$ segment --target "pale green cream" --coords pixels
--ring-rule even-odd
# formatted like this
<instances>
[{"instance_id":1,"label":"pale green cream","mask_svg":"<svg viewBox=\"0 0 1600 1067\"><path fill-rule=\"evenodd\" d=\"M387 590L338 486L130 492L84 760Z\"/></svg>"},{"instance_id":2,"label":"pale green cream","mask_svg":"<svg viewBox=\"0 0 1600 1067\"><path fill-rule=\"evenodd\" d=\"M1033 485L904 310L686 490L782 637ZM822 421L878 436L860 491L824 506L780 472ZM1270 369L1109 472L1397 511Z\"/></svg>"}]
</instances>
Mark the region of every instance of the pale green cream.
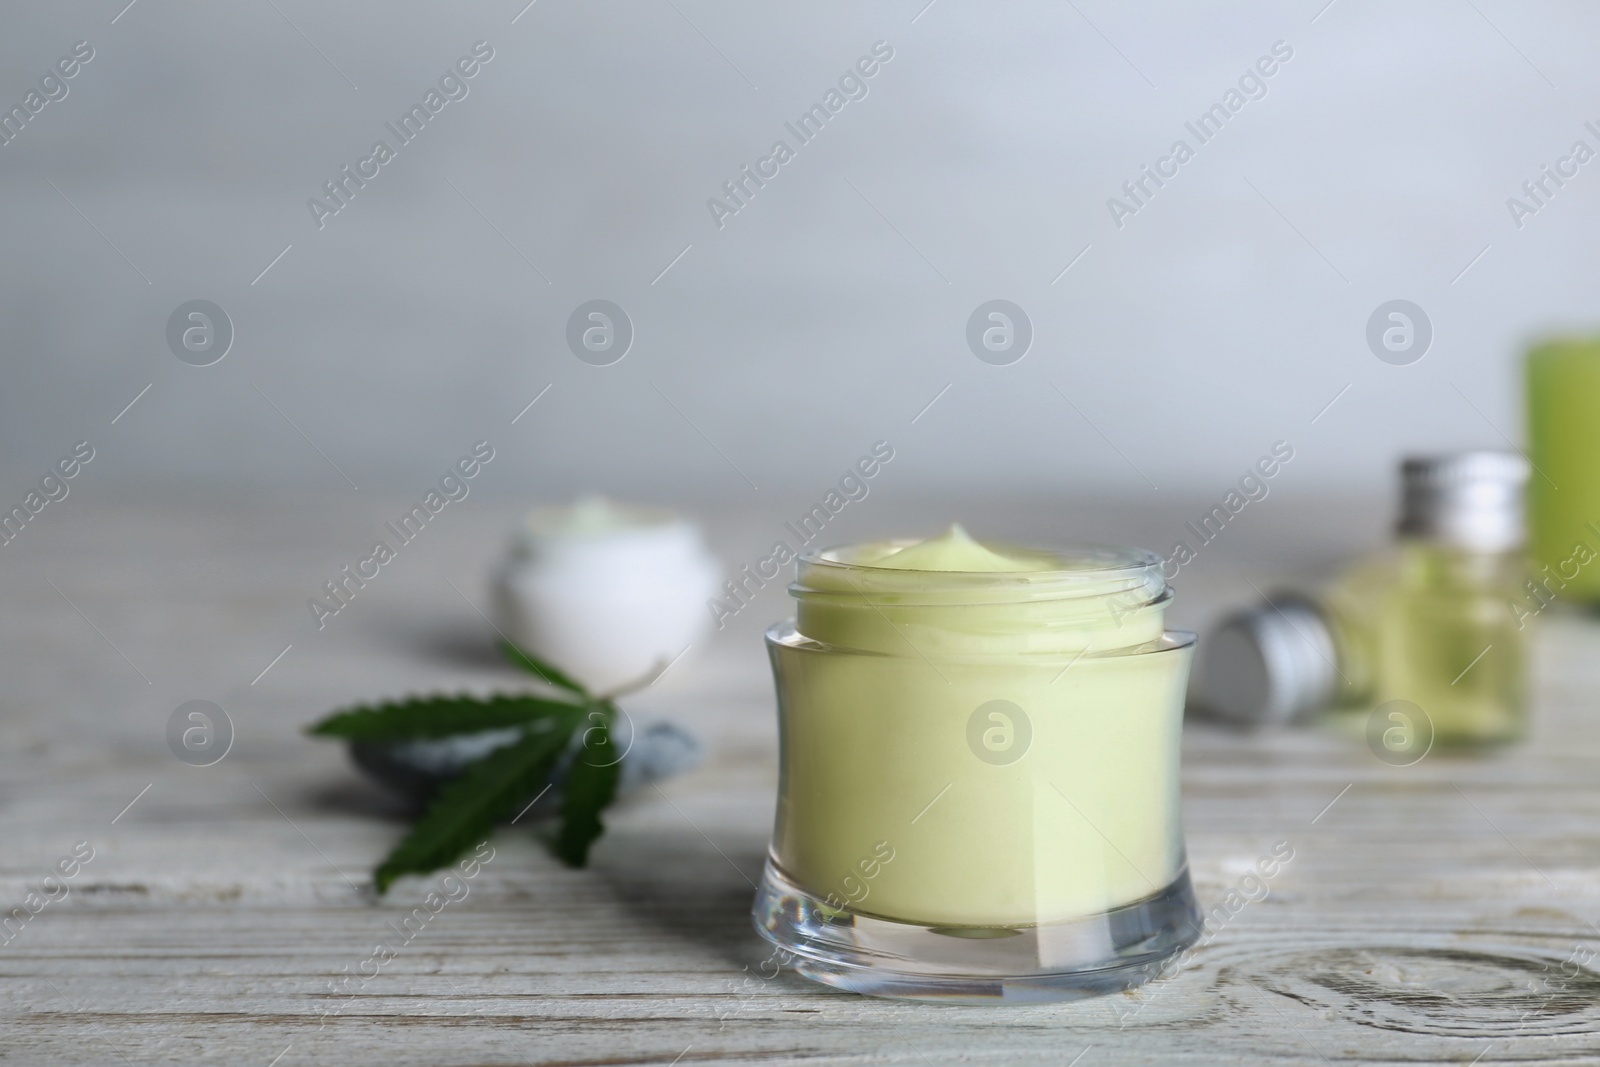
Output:
<instances>
[{"instance_id":1,"label":"pale green cream","mask_svg":"<svg viewBox=\"0 0 1600 1067\"><path fill-rule=\"evenodd\" d=\"M570 506L543 507L532 511L525 520L525 530L532 535L546 537L576 537L604 535L651 525L661 525L673 517L659 510L619 504L602 495L592 494L582 497Z\"/></svg>"},{"instance_id":2,"label":"pale green cream","mask_svg":"<svg viewBox=\"0 0 1600 1067\"><path fill-rule=\"evenodd\" d=\"M960 524L952 524L944 534L913 544L888 550L882 557L861 562L876 567L903 570L962 572L1018 572L1038 569L1041 560L1003 554L972 539Z\"/></svg>"},{"instance_id":3,"label":"pale green cream","mask_svg":"<svg viewBox=\"0 0 1600 1067\"><path fill-rule=\"evenodd\" d=\"M1082 918L1153 895L1180 877L1184 864L1179 802L1179 736L1192 637L1162 634L1161 618L1167 594L1154 556L1098 547L1046 552L978 543L958 527L921 543L887 542L833 550L803 559L792 591L799 601L795 627L779 626L769 634L780 698L782 777L772 859L786 876L819 899L833 898L864 914L935 926L1024 926Z\"/></svg>"}]
</instances>

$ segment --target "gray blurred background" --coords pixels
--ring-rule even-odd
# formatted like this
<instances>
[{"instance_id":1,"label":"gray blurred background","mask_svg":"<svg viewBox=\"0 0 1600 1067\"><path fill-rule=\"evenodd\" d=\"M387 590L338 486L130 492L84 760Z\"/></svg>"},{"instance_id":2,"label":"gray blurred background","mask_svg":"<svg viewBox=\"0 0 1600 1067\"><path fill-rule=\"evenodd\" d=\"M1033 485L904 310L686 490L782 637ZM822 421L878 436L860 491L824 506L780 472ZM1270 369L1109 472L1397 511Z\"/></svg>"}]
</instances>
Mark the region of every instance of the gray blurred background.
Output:
<instances>
[{"instance_id":1,"label":"gray blurred background","mask_svg":"<svg viewBox=\"0 0 1600 1067\"><path fill-rule=\"evenodd\" d=\"M95 55L0 151L6 239L0 286L0 489L9 502L82 438L99 451L75 493L422 493L473 440L490 439L502 457L474 488L506 500L563 497L585 489L786 514L817 497L877 439L891 440L898 456L878 481L908 495L1029 494L1070 508L1074 493L1217 498L1279 438L1297 450L1273 490L1290 495L1385 492L1401 451L1521 441L1518 356L1530 337L1593 322L1600 162L1587 165L1519 228L1505 202L1588 133L1600 73L1591 61L1600 13L1579 2L1309 0L1287 4L976 3L971 0L740 5L688 0L348 3L114 1L13 7L0 40L0 102L11 107L83 39ZM894 57L737 215L718 228L706 201L758 159L879 40ZM320 230L306 203L379 138L481 39L495 57ZM207 368L180 363L165 343L168 315L193 298L221 305L237 333L227 357ZM637 335L624 360L601 368L577 360L564 340L568 315L594 297L621 305ZM972 309L995 297L1021 305L1036 333L1026 357L1007 367L980 362L964 339ZM1427 357L1404 367L1379 361L1364 338L1372 310L1396 297L1421 305L1435 330ZM1216 138L1202 147L1186 128L1281 40L1294 52ZM1119 229L1106 202L1182 137L1197 154Z\"/></svg>"}]
</instances>

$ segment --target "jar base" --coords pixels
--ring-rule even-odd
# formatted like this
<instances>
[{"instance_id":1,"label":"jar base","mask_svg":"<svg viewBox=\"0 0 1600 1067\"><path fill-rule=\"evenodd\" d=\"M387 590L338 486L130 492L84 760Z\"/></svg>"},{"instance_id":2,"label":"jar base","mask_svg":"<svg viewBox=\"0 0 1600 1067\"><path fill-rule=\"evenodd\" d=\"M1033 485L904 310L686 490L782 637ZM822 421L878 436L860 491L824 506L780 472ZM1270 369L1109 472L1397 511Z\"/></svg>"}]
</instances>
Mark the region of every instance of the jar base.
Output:
<instances>
[{"instance_id":1,"label":"jar base","mask_svg":"<svg viewBox=\"0 0 1600 1067\"><path fill-rule=\"evenodd\" d=\"M1075 1000L1130 989L1154 978L1167 961L1196 942L1202 926L1186 866L1167 887L1151 896L1119 908L1072 921L1023 927L947 927L898 922L830 908L786 879L768 859L752 912L756 931L780 949L782 963L809 979L843 990L880 997L959 1003L1014 1004Z\"/></svg>"}]
</instances>

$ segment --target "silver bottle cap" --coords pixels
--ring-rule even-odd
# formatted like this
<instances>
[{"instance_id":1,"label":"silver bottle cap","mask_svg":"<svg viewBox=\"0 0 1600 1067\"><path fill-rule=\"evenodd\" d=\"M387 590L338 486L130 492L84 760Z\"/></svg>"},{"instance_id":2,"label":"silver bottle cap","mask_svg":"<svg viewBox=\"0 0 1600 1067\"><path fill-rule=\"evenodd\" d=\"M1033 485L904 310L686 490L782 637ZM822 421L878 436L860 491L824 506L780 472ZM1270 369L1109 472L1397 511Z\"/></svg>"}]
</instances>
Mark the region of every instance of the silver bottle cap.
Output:
<instances>
[{"instance_id":1,"label":"silver bottle cap","mask_svg":"<svg viewBox=\"0 0 1600 1067\"><path fill-rule=\"evenodd\" d=\"M1216 717L1244 725L1284 723L1329 704L1336 688L1335 649L1332 634L1322 615L1308 599L1282 595L1273 603L1266 603L1230 615L1199 644L1193 697L1200 708Z\"/></svg>"},{"instance_id":2,"label":"silver bottle cap","mask_svg":"<svg viewBox=\"0 0 1600 1067\"><path fill-rule=\"evenodd\" d=\"M1473 451L1439 456L1407 458L1402 465L1402 496L1398 535L1483 551L1502 551L1518 547L1524 542L1523 489L1530 475L1529 461L1517 453L1496 451Z\"/></svg>"}]
</instances>

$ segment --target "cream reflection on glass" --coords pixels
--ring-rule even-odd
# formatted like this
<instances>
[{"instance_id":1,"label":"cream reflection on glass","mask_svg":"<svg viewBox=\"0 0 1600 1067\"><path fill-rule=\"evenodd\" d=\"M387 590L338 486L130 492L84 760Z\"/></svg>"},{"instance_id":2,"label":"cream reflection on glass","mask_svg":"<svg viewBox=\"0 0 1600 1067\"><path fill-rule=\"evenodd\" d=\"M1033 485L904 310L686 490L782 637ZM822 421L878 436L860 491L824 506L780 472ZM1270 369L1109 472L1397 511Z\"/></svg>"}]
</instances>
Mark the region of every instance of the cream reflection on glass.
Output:
<instances>
[{"instance_id":1,"label":"cream reflection on glass","mask_svg":"<svg viewBox=\"0 0 1600 1067\"><path fill-rule=\"evenodd\" d=\"M1144 980L1199 932L1186 867L1179 804L1179 749L1184 691L1194 638L1162 629L1168 591L1155 555L1098 545L1040 549L981 544L956 527L923 542L892 541L827 550L801 558L793 586L797 618L768 632L779 697L781 766L779 802L769 862L755 912L758 929L790 954L799 971L828 984L883 995L975 999L1050 999L1125 988Z\"/></svg>"}]
</instances>

